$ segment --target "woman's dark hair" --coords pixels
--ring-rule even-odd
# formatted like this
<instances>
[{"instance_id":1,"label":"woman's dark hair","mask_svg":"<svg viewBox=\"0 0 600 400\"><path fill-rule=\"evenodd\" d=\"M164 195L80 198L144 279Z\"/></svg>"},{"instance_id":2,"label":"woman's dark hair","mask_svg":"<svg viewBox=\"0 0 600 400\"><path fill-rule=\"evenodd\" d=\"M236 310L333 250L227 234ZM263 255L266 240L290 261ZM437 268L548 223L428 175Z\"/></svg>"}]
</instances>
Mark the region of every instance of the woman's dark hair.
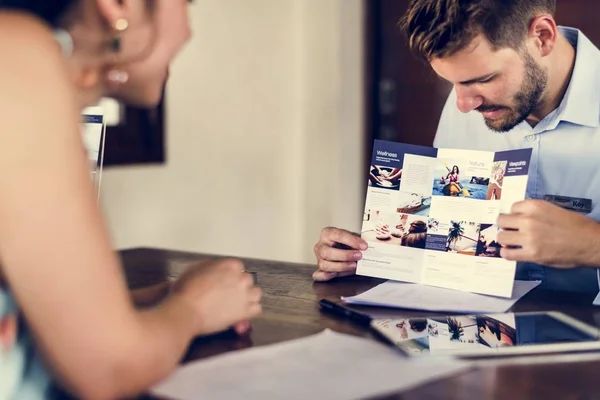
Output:
<instances>
[{"instance_id":1,"label":"woman's dark hair","mask_svg":"<svg viewBox=\"0 0 600 400\"><path fill-rule=\"evenodd\" d=\"M30 13L42 19L52 26L56 28L69 9L81 0L0 0L0 11L8 9L9 10L21 11ZM149 9L153 9L155 0L147 0L147 2ZM188 0L189 3L193 3L193 0Z\"/></svg>"},{"instance_id":2,"label":"woman's dark hair","mask_svg":"<svg viewBox=\"0 0 600 400\"><path fill-rule=\"evenodd\" d=\"M408 231L410 233L422 233L427 231L427 226L425 222L420 220L419 220L411 223L411 224Z\"/></svg>"},{"instance_id":3,"label":"woman's dark hair","mask_svg":"<svg viewBox=\"0 0 600 400\"><path fill-rule=\"evenodd\" d=\"M70 8L80 0L0 0L0 10L6 9L26 12L30 13L42 19L52 26L56 27L61 19Z\"/></svg>"}]
</instances>

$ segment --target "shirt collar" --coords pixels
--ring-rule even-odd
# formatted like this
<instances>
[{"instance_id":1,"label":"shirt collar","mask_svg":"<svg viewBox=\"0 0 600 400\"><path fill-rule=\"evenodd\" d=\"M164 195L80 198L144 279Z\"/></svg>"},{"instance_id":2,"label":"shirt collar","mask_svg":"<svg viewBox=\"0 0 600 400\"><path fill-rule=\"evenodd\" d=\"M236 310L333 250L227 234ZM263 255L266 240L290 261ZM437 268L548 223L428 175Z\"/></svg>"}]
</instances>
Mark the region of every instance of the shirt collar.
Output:
<instances>
[{"instance_id":1,"label":"shirt collar","mask_svg":"<svg viewBox=\"0 0 600 400\"><path fill-rule=\"evenodd\" d=\"M584 126L596 127L600 126L600 52L588 38L579 30L566 27L559 27L559 29L576 50L575 62L570 82L563 98L552 118L555 122L550 124L558 124L561 120Z\"/></svg>"}]
</instances>

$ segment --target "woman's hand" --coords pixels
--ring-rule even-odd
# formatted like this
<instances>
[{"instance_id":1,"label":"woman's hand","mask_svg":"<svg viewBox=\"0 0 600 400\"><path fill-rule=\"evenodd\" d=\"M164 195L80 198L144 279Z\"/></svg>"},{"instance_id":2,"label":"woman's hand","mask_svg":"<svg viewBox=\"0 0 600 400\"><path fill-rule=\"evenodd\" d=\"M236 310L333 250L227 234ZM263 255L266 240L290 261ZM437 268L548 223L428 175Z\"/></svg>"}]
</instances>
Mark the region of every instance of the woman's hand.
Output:
<instances>
[{"instance_id":1,"label":"woman's hand","mask_svg":"<svg viewBox=\"0 0 600 400\"><path fill-rule=\"evenodd\" d=\"M248 321L261 313L262 309L260 302L261 296L261 289L253 285L253 279L251 275L244 272L243 264L240 260L228 259L216 261L206 261L190 266L174 284L172 297L173 301L179 301L190 309L190 318L194 319L194 331L196 335L207 335L228 329L233 326L238 333L243 333L249 328Z\"/></svg>"}]
</instances>

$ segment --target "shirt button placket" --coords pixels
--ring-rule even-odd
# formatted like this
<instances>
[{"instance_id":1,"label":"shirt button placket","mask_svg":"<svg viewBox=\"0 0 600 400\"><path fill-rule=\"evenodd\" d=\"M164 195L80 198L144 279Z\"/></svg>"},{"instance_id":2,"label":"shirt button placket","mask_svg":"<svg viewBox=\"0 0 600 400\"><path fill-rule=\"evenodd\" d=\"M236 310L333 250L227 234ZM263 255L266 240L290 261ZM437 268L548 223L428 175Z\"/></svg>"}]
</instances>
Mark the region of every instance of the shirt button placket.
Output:
<instances>
[{"instance_id":1,"label":"shirt button placket","mask_svg":"<svg viewBox=\"0 0 600 400\"><path fill-rule=\"evenodd\" d=\"M539 142L540 144L539 136L531 132L523 138L524 143L523 146L525 148L532 148L531 160L530 161L529 177L530 181L534 181L528 184L528 188L532 188L529 191L528 189L527 198L540 198L538 182L539 182L540 178L538 175L539 149Z\"/></svg>"}]
</instances>

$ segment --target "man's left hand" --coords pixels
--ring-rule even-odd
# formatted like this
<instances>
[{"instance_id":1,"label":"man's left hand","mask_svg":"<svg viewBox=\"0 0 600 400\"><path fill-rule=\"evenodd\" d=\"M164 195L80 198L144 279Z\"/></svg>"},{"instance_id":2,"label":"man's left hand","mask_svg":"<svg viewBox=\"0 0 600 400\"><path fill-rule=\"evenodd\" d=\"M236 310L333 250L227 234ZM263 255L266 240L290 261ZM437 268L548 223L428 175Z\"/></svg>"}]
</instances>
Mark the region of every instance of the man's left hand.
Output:
<instances>
[{"instance_id":1,"label":"man's left hand","mask_svg":"<svg viewBox=\"0 0 600 400\"><path fill-rule=\"evenodd\" d=\"M502 230L498 232L497 241L502 245L501 256L506 259L518 261L533 262L544 265L566 268L581 266L600 267L600 224L593 220L579 213L565 210L548 202L539 200L525 200L514 204L510 214L503 214L498 217L498 227Z\"/></svg>"}]
</instances>

